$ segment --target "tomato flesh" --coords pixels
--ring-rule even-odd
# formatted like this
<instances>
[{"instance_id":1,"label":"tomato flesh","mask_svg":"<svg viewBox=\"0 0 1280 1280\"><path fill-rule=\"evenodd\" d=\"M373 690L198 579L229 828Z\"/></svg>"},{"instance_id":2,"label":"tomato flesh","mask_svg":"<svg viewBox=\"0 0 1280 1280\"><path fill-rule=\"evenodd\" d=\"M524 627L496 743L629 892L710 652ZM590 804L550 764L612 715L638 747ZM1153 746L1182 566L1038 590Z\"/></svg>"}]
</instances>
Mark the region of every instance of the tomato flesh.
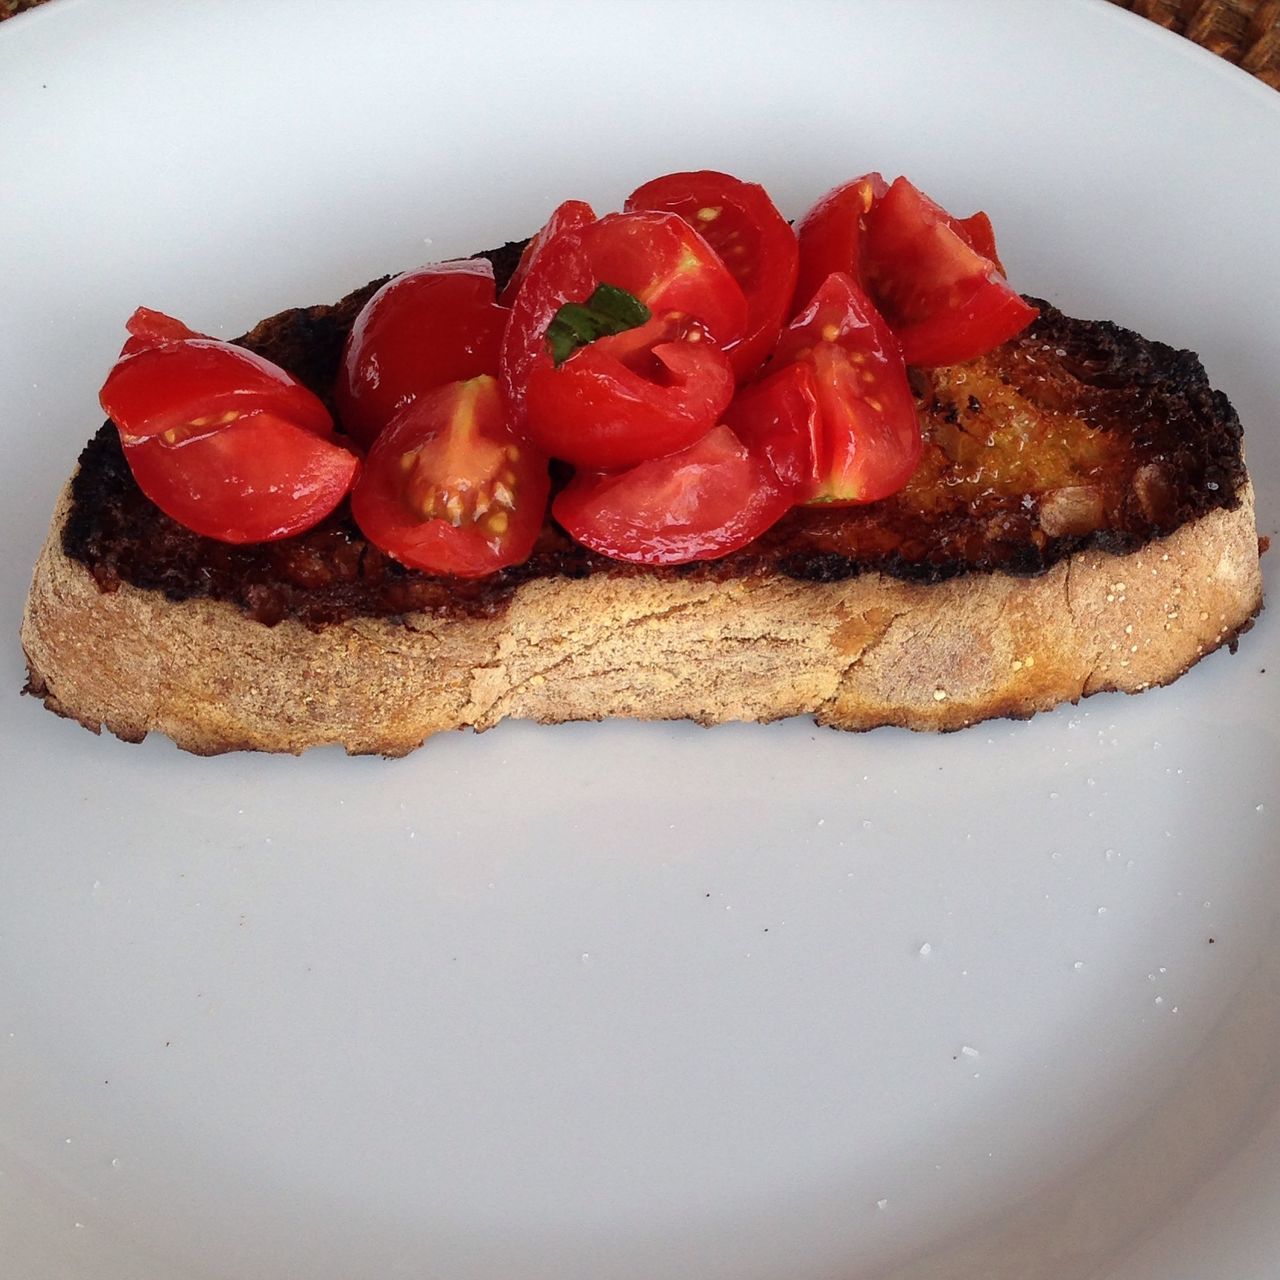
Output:
<instances>
[{"instance_id":1,"label":"tomato flesh","mask_svg":"<svg viewBox=\"0 0 1280 1280\"><path fill-rule=\"evenodd\" d=\"M996 262L975 248L948 213L903 178L898 178L874 207L868 221L864 260L871 294L897 336L906 363L931 366L959 363L979 357L1023 330L1038 314L1006 282ZM977 237L986 235L979 226Z\"/></svg>"},{"instance_id":2,"label":"tomato flesh","mask_svg":"<svg viewBox=\"0 0 1280 1280\"><path fill-rule=\"evenodd\" d=\"M439 386L418 397L375 441L352 496L352 514L369 541L405 565L435 574L476 577L528 559L543 523L550 483L546 458L513 433L498 382L490 375Z\"/></svg>"},{"instance_id":3,"label":"tomato flesh","mask_svg":"<svg viewBox=\"0 0 1280 1280\"><path fill-rule=\"evenodd\" d=\"M469 259L433 265L398 276L379 289L361 310L344 345L334 396L339 418L346 432L367 448L387 424L416 397L437 386L496 372L508 311L496 303L493 266L485 259Z\"/></svg>"},{"instance_id":4,"label":"tomato flesh","mask_svg":"<svg viewBox=\"0 0 1280 1280\"><path fill-rule=\"evenodd\" d=\"M742 289L748 304L744 335L727 350L739 381L753 374L769 354L782 328L795 291L798 262L797 237L762 187L713 170L669 174L646 183L628 197L623 209L667 211L678 215L709 243Z\"/></svg>"},{"instance_id":5,"label":"tomato flesh","mask_svg":"<svg viewBox=\"0 0 1280 1280\"><path fill-rule=\"evenodd\" d=\"M878 172L872 172L843 184L824 194L798 223L799 269L793 309L798 312L807 307L822 284L834 272L844 272L864 287L862 264L868 217L874 205L888 191L888 185Z\"/></svg>"},{"instance_id":6,"label":"tomato flesh","mask_svg":"<svg viewBox=\"0 0 1280 1280\"><path fill-rule=\"evenodd\" d=\"M540 365L532 371L527 388L526 433L544 452L578 466L607 470L620 468L687 447L712 427L733 396L734 375L726 355L704 339L702 333L667 315L616 335L600 338L577 350L562 366Z\"/></svg>"},{"instance_id":7,"label":"tomato flesh","mask_svg":"<svg viewBox=\"0 0 1280 1280\"><path fill-rule=\"evenodd\" d=\"M778 363L794 360L808 365L812 371L818 409L814 464L817 484L808 501L831 505L871 502L897 491L911 477L923 448L915 404L894 336L868 298L846 273L833 273L784 334L777 352Z\"/></svg>"},{"instance_id":8,"label":"tomato flesh","mask_svg":"<svg viewBox=\"0 0 1280 1280\"><path fill-rule=\"evenodd\" d=\"M553 502L553 515L576 541L602 554L618 560L657 566L720 558L760 536L792 506L792 495L779 483L770 465L750 451L727 425L718 425L688 448L663 458L651 459L620 473L579 472Z\"/></svg>"},{"instance_id":9,"label":"tomato flesh","mask_svg":"<svg viewBox=\"0 0 1280 1280\"><path fill-rule=\"evenodd\" d=\"M123 441L125 455L141 491L170 517L199 534L232 544L276 540L309 528L331 512L350 489L361 464L353 452L267 410L244 415L216 432L171 444L158 436Z\"/></svg>"}]
</instances>

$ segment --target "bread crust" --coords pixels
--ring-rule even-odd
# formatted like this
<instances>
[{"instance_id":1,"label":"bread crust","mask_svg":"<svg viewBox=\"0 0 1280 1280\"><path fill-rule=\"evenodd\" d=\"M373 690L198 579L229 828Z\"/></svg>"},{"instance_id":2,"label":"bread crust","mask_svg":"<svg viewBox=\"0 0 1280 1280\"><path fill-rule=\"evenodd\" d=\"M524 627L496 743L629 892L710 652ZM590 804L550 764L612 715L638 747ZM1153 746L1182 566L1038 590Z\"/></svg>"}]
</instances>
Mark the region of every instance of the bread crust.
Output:
<instances>
[{"instance_id":1,"label":"bread crust","mask_svg":"<svg viewBox=\"0 0 1280 1280\"><path fill-rule=\"evenodd\" d=\"M1237 506L1213 511L1128 554L1084 550L1034 578L987 572L926 585L871 572L838 582L806 582L764 573L717 582L657 574L611 573L528 580L494 616L361 617L315 629L290 618L268 627L227 602L200 597L172 603L162 593L124 583L104 592L84 565L65 556L62 534L72 497L65 489L37 564L22 626L31 691L51 710L133 742L157 731L198 755L244 749L296 753L317 745L338 743L351 753L405 754L446 728L485 729L508 717L547 723L613 717L691 719L703 724L812 715L821 724L852 731L892 724L918 730L955 730L992 717L1021 717L1104 690L1138 691L1169 682L1247 628L1263 602L1253 495L1246 483Z\"/></svg>"}]
</instances>

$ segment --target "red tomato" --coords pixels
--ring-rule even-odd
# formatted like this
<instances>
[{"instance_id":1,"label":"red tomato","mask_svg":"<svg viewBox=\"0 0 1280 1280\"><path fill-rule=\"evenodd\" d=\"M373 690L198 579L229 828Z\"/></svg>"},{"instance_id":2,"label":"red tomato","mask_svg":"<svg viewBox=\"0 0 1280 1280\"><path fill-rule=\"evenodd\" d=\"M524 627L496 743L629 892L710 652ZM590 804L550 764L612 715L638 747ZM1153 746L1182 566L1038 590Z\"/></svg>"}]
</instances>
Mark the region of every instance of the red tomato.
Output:
<instances>
[{"instance_id":1,"label":"red tomato","mask_svg":"<svg viewBox=\"0 0 1280 1280\"><path fill-rule=\"evenodd\" d=\"M605 282L632 293L656 315L674 311L694 318L723 349L742 338L747 320L747 305L743 291L720 258L692 228L676 215L661 212L637 211L612 214L581 230L583 247L597 283Z\"/></svg>"},{"instance_id":2,"label":"red tomato","mask_svg":"<svg viewBox=\"0 0 1280 1280\"><path fill-rule=\"evenodd\" d=\"M813 372L820 420L815 449L815 467L818 483L811 502L840 505L869 502L893 493L907 483L919 459L923 445L914 402L894 337L872 304L847 274L834 272L783 335L776 357L779 362L794 360L808 364Z\"/></svg>"},{"instance_id":3,"label":"red tomato","mask_svg":"<svg viewBox=\"0 0 1280 1280\"><path fill-rule=\"evenodd\" d=\"M837 187L823 195L801 220L797 227L799 250L799 270L794 302L796 312L807 307L821 285L833 272L845 272L862 285L862 256L868 216L873 206L889 189L879 172L872 172Z\"/></svg>"},{"instance_id":4,"label":"red tomato","mask_svg":"<svg viewBox=\"0 0 1280 1280\"><path fill-rule=\"evenodd\" d=\"M990 218L985 212L980 211L966 218L956 219L948 215L950 224L974 251L990 260L1001 274L1005 274L1003 266L997 255L994 231Z\"/></svg>"},{"instance_id":5,"label":"red tomato","mask_svg":"<svg viewBox=\"0 0 1280 1280\"><path fill-rule=\"evenodd\" d=\"M170 444L220 431L241 417L266 411L318 435L333 436L332 419L321 401L284 370L244 348L202 336L167 338L155 346L151 335L161 328L148 318L149 332L140 338L142 345L115 363L100 393L101 406L118 428L126 443L160 435ZM170 322L176 329L186 329L177 321ZM159 312L146 314L167 321Z\"/></svg>"},{"instance_id":6,"label":"red tomato","mask_svg":"<svg viewBox=\"0 0 1280 1280\"><path fill-rule=\"evenodd\" d=\"M870 291L898 339L907 364L946 365L977 358L1022 331L1038 314L1006 282L996 262L973 247L948 214L905 179L899 177L875 206L868 221L864 260Z\"/></svg>"},{"instance_id":7,"label":"red tomato","mask_svg":"<svg viewBox=\"0 0 1280 1280\"><path fill-rule=\"evenodd\" d=\"M481 376L437 387L419 396L375 441L352 496L352 515L371 542L405 565L438 574L475 577L524 561L530 555L545 515L549 484L547 459L512 433L500 388L493 377Z\"/></svg>"},{"instance_id":8,"label":"red tomato","mask_svg":"<svg viewBox=\"0 0 1280 1280\"><path fill-rule=\"evenodd\" d=\"M359 314L345 344L334 394L339 419L346 431L367 448L387 424L416 397L439 385L497 372L499 353L508 312L497 304L492 265L485 259L469 259L433 265L395 277L373 295Z\"/></svg>"},{"instance_id":9,"label":"red tomato","mask_svg":"<svg viewBox=\"0 0 1280 1280\"><path fill-rule=\"evenodd\" d=\"M243 348L202 336L164 314L140 307L127 323L131 336L100 392L101 405L118 427L126 458L141 489L162 511L199 534L234 543L271 540L303 531L331 512L350 487L360 464L356 456L337 441L328 411L320 400L281 368Z\"/></svg>"},{"instance_id":10,"label":"red tomato","mask_svg":"<svg viewBox=\"0 0 1280 1280\"><path fill-rule=\"evenodd\" d=\"M763 380L742 389L724 414L723 420L755 455L766 459L781 483L791 492L796 501L805 502L817 493L822 479L817 470L821 439L821 421L818 394L814 371L810 364L799 361L787 365Z\"/></svg>"},{"instance_id":11,"label":"red tomato","mask_svg":"<svg viewBox=\"0 0 1280 1280\"><path fill-rule=\"evenodd\" d=\"M734 375L727 356L669 313L616 335L602 337L582 347L557 368L548 363L535 366L528 380L526 433L546 453L579 466L612 471L687 447L710 429L733 397Z\"/></svg>"},{"instance_id":12,"label":"red tomato","mask_svg":"<svg viewBox=\"0 0 1280 1280\"><path fill-rule=\"evenodd\" d=\"M634 295L658 318L675 311L696 321L721 348L741 338L746 321L746 301L741 289L713 250L676 215L654 212L610 214L582 228L565 230L548 241L533 261L513 307L502 349L502 380L518 423L523 427L525 394L533 368L553 364L546 338L548 328L562 305L586 301L600 283L607 283Z\"/></svg>"},{"instance_id":13,"label":"red tomato","mask_svg":"<svg viewBox=\"0 0 1280 1280\"><path fill-rule=\"evenodd\" d=\"M508 307L512 305L532 262L550 240L564 230L580 229L597 218L590 204L576 200L568 200L559 205L553 212L547 223L527 243L516 268L499 297L499 303Z\"/></svg>"},{"instance_id":14,"label":"red tomato","mask_svg":"<svg viewBox=\"0 0 1280 1280\"><path fill-rule=\"evenodd\" d=\"M130 335L121 350L121 357L149 348L187 339L207 337L191 329L182 322L150 308L138 307L126 323L126 328Z\"/></svg>"},{"instance_id":15,"label":"red tomato","mask_svg":"<svg viewBox=\"0 0 1280 1280\"><path fill-rule=\"evenodd\" d=\"M334 509L350 488L360 465L354 453L306 428L266 410L243 415L219 431L169 444L160 436L124 441L124 451L139 487L164 513L198 534L234 544L275 540L309 528Z\"/></svg>"},{"instance_id":16,"label":"red tomato","mask_svg":"<svg viewBox=\"0 0 1280 1280\"><path fill-rule=\"evenodd\" d=\"M625 201L625 210L661 210L678 214L716 251L742 289L748 302L745 335L727 351L740 381L755 372L770 353L786 319L795 290L798 261L797 237L762 187L713 170L669 174L642 185Z\"/></svg>"},{"instance_id":17,"label":"red tomato","mask_svg":"<svg viewBox=\"0 0 1280 1280\"><path fill-rule=\"evenodd\" d=\"M791 495L777 479L768 463L754 455L726 425L718 425L690 447L667 457L649 460L621 473L579 472L553 502L553 515L577 541L610 558L649 565L671 565L722 557L759 536L792 507Z\"/></svg>"}]
</instances>

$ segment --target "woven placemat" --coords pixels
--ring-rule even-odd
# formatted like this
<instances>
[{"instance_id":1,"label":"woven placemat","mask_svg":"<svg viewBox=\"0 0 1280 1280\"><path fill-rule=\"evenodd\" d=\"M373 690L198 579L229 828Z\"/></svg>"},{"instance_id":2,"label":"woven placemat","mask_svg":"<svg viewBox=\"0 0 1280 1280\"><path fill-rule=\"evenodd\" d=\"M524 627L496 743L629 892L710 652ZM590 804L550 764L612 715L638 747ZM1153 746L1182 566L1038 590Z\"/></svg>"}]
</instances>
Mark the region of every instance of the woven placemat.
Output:
<instances>
[{"instance_id":1,"label":"woven placemat","mask_svg":"<svg viewBox=\"0 0 1280 1280\"><path fill-rule=\"evenodd\" d=\"M1280 89L1280 0L1110 0L1116 4L1183 35L1245 69L1274 88ZM35 7L47 0L0 0L0 20Z\"/></svg>"},{"instance_id":2,"label":"woven placemat","mask_svg":"<svg viewBox=\"0 0 1280 1280\"><path fill-rule=\"evenodd\" d=\"M1274 88L1280 89L1280 0L1111 0L1116 4L1181 34L1243 68Z\"/></svg>"}]
</instances>

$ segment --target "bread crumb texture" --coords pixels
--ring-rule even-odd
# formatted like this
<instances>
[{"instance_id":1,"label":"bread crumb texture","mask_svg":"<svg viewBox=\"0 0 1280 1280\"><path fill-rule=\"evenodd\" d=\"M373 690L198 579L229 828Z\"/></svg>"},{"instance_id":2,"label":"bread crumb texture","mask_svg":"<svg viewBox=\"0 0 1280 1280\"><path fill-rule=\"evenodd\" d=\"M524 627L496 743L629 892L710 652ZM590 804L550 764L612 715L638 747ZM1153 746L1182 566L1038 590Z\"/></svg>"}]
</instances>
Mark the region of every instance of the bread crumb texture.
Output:
<instances>
[{"instance_id":1,"label":"bread crumb texture","mask_svg":"<svg viewBox=\"0 0 1280 1280\"><path fill-rule=\"evenodd\" d=\"M703 724L812 714L820 724L854 731L892 724L918 730L954 730L997 715L1022 717L1103 690L1139 691L1169 681L1247 627L1262 603L1252 491L1231 511L1218 510L1131 554L1082 553L1035 578L979 573L928 586L871 574L838 583L805 583L772 575L709 584L666 574L537 579L522 586L503 614L492 618L360 619L313 631L292 620L265 627L226 603L200 599L177 603L126 584L107 594L60 549L66 494L36 568L22 628L32 691L53 711L135 742L154 730L201 755L245 748L297 753L317 744L340 743L350 752L403 755L445 728L485 729L510 716L551 723L612 717L691 719Z\"/></svg>"}]
</instances>

